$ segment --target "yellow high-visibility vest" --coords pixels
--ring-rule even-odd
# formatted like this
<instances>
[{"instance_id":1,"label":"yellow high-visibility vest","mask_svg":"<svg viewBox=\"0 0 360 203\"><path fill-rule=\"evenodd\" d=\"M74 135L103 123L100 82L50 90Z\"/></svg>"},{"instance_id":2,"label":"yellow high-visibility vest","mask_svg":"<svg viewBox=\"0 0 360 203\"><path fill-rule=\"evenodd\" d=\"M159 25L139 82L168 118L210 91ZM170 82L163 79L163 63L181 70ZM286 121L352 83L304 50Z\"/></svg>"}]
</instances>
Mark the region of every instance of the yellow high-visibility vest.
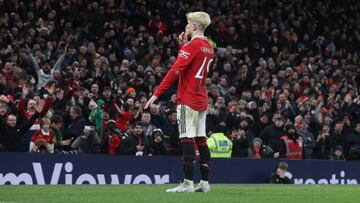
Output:
<instances>
[{"instance_id":1,"label":"yellow high-visibility vest","mask_svg":"<svg viewBox=\"0 0 360 203\"><path fill-rule=\"evenodd\" d=\"M215 134L211 134L211 135L207 142L211 154L211 158L230 158L232 153L232 145L233 147L231 140L227 138L224 134L225 133L213 133Z\"/></svg>"}]
</instances>

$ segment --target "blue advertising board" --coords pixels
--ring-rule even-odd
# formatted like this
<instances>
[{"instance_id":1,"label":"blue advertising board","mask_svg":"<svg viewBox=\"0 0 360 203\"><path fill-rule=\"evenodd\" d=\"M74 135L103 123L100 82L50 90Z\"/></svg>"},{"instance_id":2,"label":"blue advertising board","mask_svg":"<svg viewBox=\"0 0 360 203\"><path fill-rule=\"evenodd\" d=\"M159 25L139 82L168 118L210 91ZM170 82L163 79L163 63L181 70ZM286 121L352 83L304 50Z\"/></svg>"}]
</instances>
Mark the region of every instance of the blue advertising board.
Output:
<instances>
[{"instance_id":1,"label":"blue advertising board","mask_svg":"<svg viewBox=\"0 0 360 203\"><path fill-rule=\"evenodd\" d=\"M170 157L166 156L150 157L128 156L86 155L33 154L21 153L0 153L0 185L8 184L13 185L23 184L34 185L50 185L65 184L69 185L80 184L155 184L178 183L183 179L181 157ZM348 161L306 160L299 161L266 159L260 160L242 159L235 158L231 159L212 159L210 181L213 183L266 183L276 165L280 161L286 161L289 165L289 169L287 175L293 180L295 184L358 184L360 181L360 162ZM196 166L195 181L199 180L198 166Z\"/></svg>"}]
</instances>

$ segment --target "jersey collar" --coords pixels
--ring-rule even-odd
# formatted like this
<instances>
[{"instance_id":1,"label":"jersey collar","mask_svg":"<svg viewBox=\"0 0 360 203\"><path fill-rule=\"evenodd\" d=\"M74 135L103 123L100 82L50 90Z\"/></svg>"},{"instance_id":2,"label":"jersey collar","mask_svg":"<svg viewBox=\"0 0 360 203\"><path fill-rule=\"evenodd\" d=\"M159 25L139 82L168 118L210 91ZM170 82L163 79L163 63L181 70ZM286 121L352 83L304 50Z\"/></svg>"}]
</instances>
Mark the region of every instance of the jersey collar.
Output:
<instances>
[{"instance_id":1,"label":"jersey collar","mask_svg":"<svg viewBox=\"0 0 360 203\"><path fill-rule=\"evenodd\" d=\"M191 40L193 40L197 38L207 40L207 37L206 37L202 35L195 35L197 36L193 36Z\"/></svg>"}]
</instances>

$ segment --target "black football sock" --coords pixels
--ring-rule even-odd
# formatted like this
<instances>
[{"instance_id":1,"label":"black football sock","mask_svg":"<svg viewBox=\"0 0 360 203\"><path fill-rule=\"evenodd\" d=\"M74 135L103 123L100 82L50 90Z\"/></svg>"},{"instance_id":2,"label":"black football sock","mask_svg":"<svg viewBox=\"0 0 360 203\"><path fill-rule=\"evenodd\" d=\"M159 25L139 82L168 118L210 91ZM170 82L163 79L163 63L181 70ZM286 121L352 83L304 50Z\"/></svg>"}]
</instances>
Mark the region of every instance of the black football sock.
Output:
<instances>
[{"instance_id":1,"label":"black football sock","mask_svg":"<svg viewBox=\"0 0 360 203\"><path fill-rule=\"evenodd\" d=\"M195 153L194 144L195 143L184 140L186 141L182 141L183 157L183 167L185 179L189 180L193 180L194 163L195 157Z\"/></svg>"},{"instance_id":2,"label":"black football sock","mask_svg":"<svg viewBox=\"0 0 360 203\"><path fill-rule=\"evenodd\" d=\"M199 146L200 160L200 164L201 180L208 181L209 177L210 161L210 153L209 149L207 145L203 146Z\"/></svg>"}]
</instances>

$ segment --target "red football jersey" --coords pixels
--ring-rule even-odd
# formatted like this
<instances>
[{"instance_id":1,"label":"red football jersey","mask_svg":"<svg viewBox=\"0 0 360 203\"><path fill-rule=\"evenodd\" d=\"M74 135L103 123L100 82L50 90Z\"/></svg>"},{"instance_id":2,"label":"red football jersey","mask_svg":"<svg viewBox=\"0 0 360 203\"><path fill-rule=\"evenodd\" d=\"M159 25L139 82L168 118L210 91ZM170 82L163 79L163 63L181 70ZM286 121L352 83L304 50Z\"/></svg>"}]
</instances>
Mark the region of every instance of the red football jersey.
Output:
<instances>
[{"instance_id":1,"label":"red football jersey","mask_svg":"<svg viewBox=\"0 0 360 203\"><path fill-rule=\"evenodd\" d=\"M207 92L205 86L205 81L210 67L214 57L214 50L212 46L208 42L206 37L194 37L192 40L183 45L179 51L176 61L163 79L161 83L155 91L154 94L155 96L159 96L165 91L178 79L179 79L177 100L177 104L181 104L186 105L195 110L200 111L205 111L208 106L208 97Z\"/></svg>"},{"instance_id":2,"label":"red football jersey","mask_svg":"<svg viewBox=\"0 0 360 203\"><path fill-rule=\"evenodd\" d=\"M42 139L43 140L50 144L53 144L55 141L55 136L52 131L49 131L49 135L45 135L41 130L42 129L35 131L31 139L32 142L35 142Z\"/></svg>"}]
</instances>

